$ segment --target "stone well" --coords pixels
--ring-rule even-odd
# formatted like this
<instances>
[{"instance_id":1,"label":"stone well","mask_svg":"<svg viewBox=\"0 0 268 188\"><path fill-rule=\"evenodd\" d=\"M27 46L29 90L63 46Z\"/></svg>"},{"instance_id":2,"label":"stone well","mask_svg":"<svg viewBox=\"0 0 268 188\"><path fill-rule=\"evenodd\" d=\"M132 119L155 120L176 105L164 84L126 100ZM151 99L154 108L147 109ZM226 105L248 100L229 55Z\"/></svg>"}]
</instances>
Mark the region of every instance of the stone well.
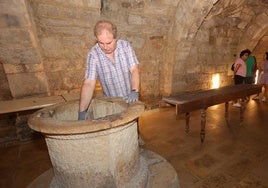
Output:
<instances>
[{"instance_id":1,"label":"stone well","mask_svg":"<svg viewBox=\"0 0 268 188\"><path fill-rule=\"evenodd\" d=\"M161 185L161 178L163 178L163 185L172 185L168 187L178 187L178 182L176 173L172 167L162 158L152 152L140 152L138 142L137 119L144 111L144 106L141 102L137 102L128 104L121 98L110 98L105 97L93 99L87 114L87 120L83 121L78 121L78 108L79 103L77 100L56 105L44 108L31 115L28 121L29 126L34 130L44 134L48 149L53 169L49 172L44 173L28 187L34 187L37 185L40 187L67 187L77 187L82 188L86 187L115 188L142 188L154 186L154 184ZM49 183L42 183L49 179L44 176L50 176ZM153 172L149 172L151 168ZM154 176L152 179L150 174Z\"/></svg>"}]
</instances>

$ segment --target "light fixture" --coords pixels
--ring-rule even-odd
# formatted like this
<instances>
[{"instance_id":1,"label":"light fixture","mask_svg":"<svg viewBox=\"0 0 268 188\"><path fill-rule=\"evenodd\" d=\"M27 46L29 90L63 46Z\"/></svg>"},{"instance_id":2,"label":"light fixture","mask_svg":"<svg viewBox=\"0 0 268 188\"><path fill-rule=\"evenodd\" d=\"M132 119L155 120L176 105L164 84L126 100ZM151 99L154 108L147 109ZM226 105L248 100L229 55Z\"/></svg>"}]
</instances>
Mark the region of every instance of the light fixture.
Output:
<instances>
[{"instance_id":1,"label":"light fixture","mask_svg":"<svg viewBox=\"0 0 268 188\"><path fill-rule=\"evenodd\" d=\"M212 77L212 89L219 88L220 81L220 77L219 73L215 73L217 74L213 74Z\"/></svg>"}]
</instances>

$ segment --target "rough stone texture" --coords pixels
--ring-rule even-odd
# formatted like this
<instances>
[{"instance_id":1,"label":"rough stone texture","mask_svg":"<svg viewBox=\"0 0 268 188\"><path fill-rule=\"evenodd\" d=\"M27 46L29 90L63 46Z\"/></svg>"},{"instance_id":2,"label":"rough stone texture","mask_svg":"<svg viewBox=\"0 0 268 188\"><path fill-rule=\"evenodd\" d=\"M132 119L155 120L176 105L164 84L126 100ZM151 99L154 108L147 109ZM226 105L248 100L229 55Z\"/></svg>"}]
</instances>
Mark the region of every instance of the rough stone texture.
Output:
<instances>
[{"instance_id":1,"label":"rough stone texture","mask_svg":"<svg viewBox=\"0 0 268 188\"><path fill-rule=\"evenodd\" d=\"M1 51L1 62L4 63L8 63L17 65L20 64L25 64L34 63L38 62L38 56L34 48L14 49L10 49L6 48Z\"/></svg>"},{"instance_id":2,"label":"rough stone texture","mask_svg":"<svg viewBox=\"0 0 268 188\"><path fill-rule=\"evenodd\" d=\"M13 83L10 87L11 92L13 96L18 96L16 97L23 96L31 96L33 91L35 91L35 94L41 94L48 93L47 88L47 82L46 77L43 72L38 72L36 73L30 73L12 74L8 74L7 76L9 83Z\"/></svg>"},{"instance_id":3,"label":"rough stone texture","mask_svg":"<svg viewBox=\"0 0 268 188\"><path fill-rule=\"evenodd\" d=\"M165 159L161 157L157 154L151 151L147 150L144 149L142 153L141 151L142 157L143 155L146 160L149 168L150 175L149 176L149 181L148 188L161 188L165 187L172 188L178 188L179 186L179 181L176 173L174 173L174 169Z\"/></svg>"},{"instance_id":4,"label":"rough stone texture","mask_svg":"<svg viewBox=\"0 0 268 188\"><path fill-rule=\"evenodd\" d=\"M17 140L17 130L15 124L15 120L16 116L14 115L1 115L0 124L0 144L8 142L15 142L13 141Z\"/></svg>"},{"instance_id":5,"label":"rough stone texture","mask_svg":"<svg viewBox=\"0 0 268 188\"><path fill-rule=\"evenodd\" d=\"M141 168L150 167L148 176L148 180L147 185L145 185L141 184L140 179L135 179L135 181L130 184L126 185L126 188L132 187L136 187L138 188L142 187L151 188L161 188L166 187L175 188L179 188L180 186L176 171L175 170L164 158L157 154L149 150L140 148L141 161ZM53 169L49 169L38 177L27 186L27 188L34 188L38 186L40 188L46 188L50 186L51 186L51 181L53 184L53 178L54 176ZM140 177L139 175L138 178Z\"/></svg>"},{"instance_id":6,"label":"rough stone texture","mask_svg":"<svg viewBox=\"0 0 268 188\"><path fill-rule=\"evenodd\" d=\"M9 85L7 80L6 75L3 68L2 64L0 64L0 89L1 91L0 100L6 100L11 99L11 94L9 89Z\"/></svg>"},{"instance_id":7,"label":"rough stone texture","mask_svg":"<svg viewBox=\"0 0 268 188\"><path fill-rule=\"evenodd\" d=\"M44 69L42 64L3 64L4 69L7 74L9 75L21 73L27 73L34 72L32 73L38 72L42 72Z\"/></svg>"},{"instance_id":8,"label":"rough stone texture","mask_svg":"<svg viewBox=\"0 0 268 188\"><path fill-rule=\"evenodd\" d=\"M20 143L39 138L43 135L30 129L27 123L29 116L34 112L32 111L26 111L28 112L14 114L14 113L5 114L1 114L0 117L0 147L11 145L15 145Z\"/></svg>"},{"instance_id":9,"label":"rough stone texture","mask_svg":"<svg viewBox=\"0 0 268 188\"><path fill-rule=\"evenodd\" d=\"M137 123L132 123L121 127L99 132L76 135L64 135L56 136L50 135L46 137L46 141L48 148L55 175L55 187L59 186L62 187L86 187L90 185L93 187L121 187L125 184L130 181L133 176L137 171L139 167L138 145L137 140Z\"/></svg>"},{"instance_id":10,"label":"rough stone texture","mask_svg":"<svg viewBox=\"0 0 268 188\"><path fill-rule=\"evenodd\" d=\"M210 88L212 84L211 78L214 73L218 73L220 77L220 86L231 84L229 66L235 60L234 55L238 55L243 48L249 48L257 58L259 65L262 61L264 51L267 49L266 42L268 29L267 14L267 2L259 0L240 1L230 0L217 0L211 1L161 0L155 1L133 0L129 1L121 0L116 1L106 0L70 0L66 1L60 0L22 0L2 0L1 4L0 25L0 61L3 66L3 71L11 81L5 83L10 91L4 90L0 98L10 95L15 98L41 94L50 95L79 91L83 78L87 51L91 48L95 41L92 30L96 21L100 19L108 19L114 22L118 27L119 37L131 41L140 62L141 70L141 99L146 102L156 100L165 95L186 90L203 89ZM19 87L14 87L17 74L27 74L31 72L44 78L23 76L19 77L44 86L39 88ZM17 73L13 68L18 67Z\"/></svg>"},{"instance_id":11,"label":"rough stone texture","mask_svg":"<svg viewBox=\"0 0 268 188\"><path fill-rule=\"evenodd\" d=\"M69 102L62 103L46 107L32 114L28 121L29 126L36 131L41 132L45 134L63 134L63 135L93 132L97 132L103 130L109 129L123 125L128 123L132 121L138 117L144 110L144 104L138 101L131 103L126 103L122 98L112 97L99 97L92 100L87 113L87 117L86 121L77 121L78 117L79 100L73 100Z\"/></svg>"},{"instance_id":12,"label":"rough stone texture","mask_svg":"<svg viewBox=\"0 0 268 188\"><path fill-rule=\"evenodd\" d=\"M196 0L189 1L185 0L156 0L152 1L138 0L66 0L0 0L0 100L33 96L59 95L67 93L79 93L82 83L85 69L87 52L95 43L92 29L97 20L106 19L113 21L118 27L119 38L129 40L133 46L140 63L141 82L140 87L140 99L147 104L155 106L161 97L187 90L206 89L212 87L212 78L215 73L220 74L220 86L233 84L231 65L238 56L240 51L245 48L252 50L257 59L258 67L262 64L264 52L268 50L268 24L267 19L268 2L263 0L249 0L245 1L227 0L200 1ZM13 135L12 128L6 128L5 134ZM101 89L99 84L96 88Z\"/></svg>"},{"instance_id":13,"label":"rough stone texture","mask_svg":"<svg viewBox=\"0 0 268 188\"><path fill-rule=\"evenodd\" d=\"M3 24L0 33L1 38L0 43L1 45L0 60L3 65L9 85L10 92L14 98L23 97L35 94L49 94L46 81L46 75L36 71L30 70L23 70L17 74L11 71L9 64L11 64L15 67L25 67L30 64L39 64L41 60L40 54L37 43L37 37L35 34L35 29L30 17L29 12L26 1L21 1L16 0L12 1L1 1L1 20L3 20ZM24 82L33 83L36 85L41 85L41 87L32 87ZM29 76L28 72L34 72L37 74L34 76Z\"/></svg>"},{"instance_id":14,"label":"rough stone texture","mask_svg":"<svg viewBox=\"0 0 268 188\"><path fill-rule=\"evenodd\" d=\"M103 97L92 101L88 111L88 119L84 121L77 121L78 102L77 100L48 107L38 111L29 118L29 126L34 130L42 133L45 135L51 161L53 166L54 178L51 184L52 187L86 187L90 186L95 187L146 187L147 183L147 174L148 170L144 165L143 159L140 159L138 144L137 123L136 119L144 110L144 106L139 102L128 104L121 98L113 98Z\"/></svg>"}]
</instances>

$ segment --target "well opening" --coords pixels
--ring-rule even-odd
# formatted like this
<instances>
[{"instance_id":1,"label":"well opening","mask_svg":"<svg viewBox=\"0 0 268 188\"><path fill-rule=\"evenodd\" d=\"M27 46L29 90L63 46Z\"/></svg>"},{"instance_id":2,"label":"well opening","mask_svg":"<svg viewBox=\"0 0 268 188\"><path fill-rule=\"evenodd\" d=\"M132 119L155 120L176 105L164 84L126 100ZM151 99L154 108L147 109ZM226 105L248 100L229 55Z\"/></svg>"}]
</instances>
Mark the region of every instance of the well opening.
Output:
<instances>
[{"instance_id":1,"label":"well opening","mask_svg":"<svg viewBox=\"0 0 268 188\"><path fill-rule=\"evenodd\" d=\"M107 100L107 98L101 98L99 99L93 99L88 109L87 114L87 120L115 120L116 118L120 118L120 114L125 111L127 110L128 106L125 102L125 104L119 99ZM64 121L70 121L77 120L78 104L77 102L76 104L70 103L66 103L63 105L64 104L59 105L53 110L44 111L40 113L39 117L46 118L48 117Z\"/></svg>"},{"instance_id":2,"label":"well opening","mask_svg":"<svg viewBox=\"0 0 268 188\"><path fill-rule=\"evenodd\" d=\"M112 128L115 127L124 125L132 121L135 121L138 116L142 114L144 110L144 105L140 102L128 104L121 98L113 98L103 97L101 98L93 99L89 108L87 112L87 119L84 121L77 121L78 115L79 101L74 101L68 102L52 106L42 109L32 115L28 122L30 127L36 131L48 134L78 134L90 132L94 132Z\"/></svg>"}]
</instances>

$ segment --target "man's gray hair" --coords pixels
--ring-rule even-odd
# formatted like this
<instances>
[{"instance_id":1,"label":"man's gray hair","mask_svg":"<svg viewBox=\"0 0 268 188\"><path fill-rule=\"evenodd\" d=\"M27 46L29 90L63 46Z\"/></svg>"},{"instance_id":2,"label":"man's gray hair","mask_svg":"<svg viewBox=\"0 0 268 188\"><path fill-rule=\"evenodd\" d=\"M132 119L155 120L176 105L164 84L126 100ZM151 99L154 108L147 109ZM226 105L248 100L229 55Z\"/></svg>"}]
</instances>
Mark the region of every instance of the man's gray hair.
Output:
<instances>
[{"instance_id":1,"label":"man's gray hair","mask_svg":"<svg viewBox=\"0 0 268 188\"><path fill-rule=\"evenodd\" d=\"M116 24L115 26L112 22L105 20L101 20L99 21L95 24L94 31L94 36L96 37L104 30L106 30L113 34L114 40L117 36L117 29Z\"/></svg>"}]
</instances>

